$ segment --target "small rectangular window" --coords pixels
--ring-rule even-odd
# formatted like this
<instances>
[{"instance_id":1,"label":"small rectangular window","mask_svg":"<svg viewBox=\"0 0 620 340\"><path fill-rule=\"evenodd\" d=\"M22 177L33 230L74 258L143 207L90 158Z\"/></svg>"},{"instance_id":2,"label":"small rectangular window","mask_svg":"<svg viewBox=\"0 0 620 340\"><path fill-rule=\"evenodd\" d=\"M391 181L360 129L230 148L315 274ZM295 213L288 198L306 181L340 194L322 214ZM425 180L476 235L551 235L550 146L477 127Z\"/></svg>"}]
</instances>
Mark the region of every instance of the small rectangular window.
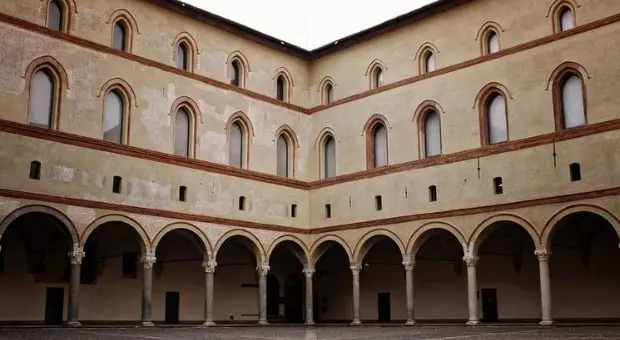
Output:
<instances>
[{"instance_id":1,"label":"small rectangular window","mask_svg":"<svg viewBox=\"0 0 620 340\"><path fill-rule=\"evenodd\" d=\"M187 187L185 186L180 186L179 189L179 201L186 202L187 198Z\"/></svg>"},{"instance_id":2,"label":"small rectangular window","mask_svg":"<svg viewBox=\"0 0 620 340\"><path fill-rule=\"evenodd\" d=\"M120 176L114 176L113 179L113 187L112 189L114 193L121 193L122 179Z\"/></svg>"},{"instance_id":3,"label":"small rectangular window","mask_svg":"<svg viewBox=\"0 0 620 340\"><path fill-rule=\"evenodd\" d=\"M137 279L138 259L138 254L131 252L124 252L122 255L122 274L123 278L132 279Z\"/></svg>"},{"instance_id":4,"label":"small rectangular window","mask_svg":"<svg viewBox=\"0 0 620 340\"><path fill-rule=\"evenodd\" d=\"M30 169L29 178L31 179L38 180L40 179L41 163L37 161L32 161L30 164Z\"/></svg>"},{"instance_id":5,"label":"small rectangular window","mask_svg":"<svg viewBox=\"0 0 620 340\"><path fill-rule=\"evenodd\" d=\"M291 204L291 216L292 218L296 218L297 214L297 204Z\"/></svg>"},{"instance_id":6,"label":"small rectangular window","mask_svg":"<svg viewBox=\"0 0 620 340\"><path fill-rule=\"evenodd\" d=\"M430 202L434 202L437 201L437 190L435 185L433 185L429 187L429 200Z\"/></svg>"},{"instance_id":7,"label":"small rectangular window","mask_svg":"<svg viewBox=\"0 0 620 340\"><path fill-rule=\"evenodd\" d=\"M325 217L327 218L331 218L331 204L325 204Z\"/></svg>"},{"instance_id":8,"label":"small rectangular window","mask_svg":"<svg viewBox=\"0 0 620 340\"><path fill-rule=\"evenodd\" d=\"M581 173L580 164L578 163L573 163L569 165L570 175L571 182L572 181L580 181L581 179Z\"/></svg>"},{"instance_id":9,"label":"small rectangular window","mask_svg":"<svg viewBox=\"0 0 620 340\"><path fill-rule=\"evenodd\" d=\"M376 197L375 195L375 206L377 211L381 211L382 209L382 197L381 195L377 195Z\"/></svg>"},{"instance_id":10,"label":"small rectangular window","mask_svg":"<svg viewBox=\"0 0 620 340\"><path fill-rule=\"evenodd\" d=\"M238 208L241 212L242 211L246 210L246 198L244 196L240 196L238 200Z\"/></svg>"},{"instance_id":11,"label":"small rectangular window","mask_svg":"<svg viewBox=\"0 0 620 340\"><path fill-rule=\"evenodd\" d=\"M495 194L500 195L498 194L503 194L503 181L501 177L495 177L493 180L494 186L494 190Z\"/></svg>"}]
</instances>

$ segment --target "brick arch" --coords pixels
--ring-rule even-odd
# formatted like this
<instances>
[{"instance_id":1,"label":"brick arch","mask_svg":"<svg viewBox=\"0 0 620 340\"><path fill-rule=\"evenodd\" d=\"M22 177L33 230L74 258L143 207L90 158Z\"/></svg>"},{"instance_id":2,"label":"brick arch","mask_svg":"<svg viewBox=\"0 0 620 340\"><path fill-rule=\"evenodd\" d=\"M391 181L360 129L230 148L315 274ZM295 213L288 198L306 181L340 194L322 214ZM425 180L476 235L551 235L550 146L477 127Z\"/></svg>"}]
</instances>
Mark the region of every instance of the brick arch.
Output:
<instances>
[{"instance_id":1,"label":"brick arch","mask_svg":"<svg viewBox=\"0 0 620 340\"><path fill-rule=\"evenodd\" d=\"M319 132L316 137L314 143L314 147L316 148L321 147L324 140L328 135L332 136L332 138L336 139L336 134L332 127L323 127Z\"/></svg>"},{"instance_id":2,"label":"brick arch","mask_svg":"<svg viewBox=\"0 0 620 340\"><path fill-rule=\"evenodd\" d=\"M201 242L202 249L204 250L209 259L214 259L213 254L213 249L205 233L201 229L194 225L190 223L184 222L175 222L167 225L158 232L153 239L152 246L153 251L156 251L159 244L162 240L167 234L176 230L184 230L189 232L196 236Z\"/></svg>"},{"instance_id":3,"label":"brick arch","mask_svg":"<svg viewBox=\"0 0 620 340\"><path fill-rule=\"evenodd\" d=\"M556 67L551 74L548 80L546 90L552 89L555 130L559 131L564 129L563 101L562 100L562 87L567 79L572 75L579 77L581 81L583 98L585 124L588 124L588 105L587 80L592 79L587 70L587 69L580 64L572 61L566 61Z\"/></svg>"},{"instance_id":4,"label":"brick arch","mask_svg":"<svg viewBox=\"0 0 620 340\"><path fill-rule=\"evenodd\" d=\"M572 61L565 61L556 67L551 73L548 79L546 88L547 92L557 80L558 81L563 73L569 70L577 73L581 76L583 80L592 78L587 70L584 66L579 63Z\"/></svg>"},{"instance_id":5,"label":"brick arch","mask_svg":"<svg viewBox=\"0 0 620 340\"><path fill-rule=\"evenodd\" d=\"M27 67L23 76L26 82L24 91L30 98L31 81L35 73L41 70L46 70L52 77L55 84L51 122L51 129L56 130L59 128L60 121L60 117L62 110L62 103L65 92L69 89L69 83L67 73L63 66L53 57L48 55L33 59ZM30 111L30 100L28 100L28 107L26 114L28 115Z\"/></svg>"},{"instance_id":6,"label":"brick arch","mask_svg":"<svg viewBox=\"0 0 620 340\"><path fill-rule=\"evenodd\" d=\"M193 115L194 123L198 122L203 123L203 115L198 104L190 97L186 96L181 96L176 99L173 103L170 110L169 115L172 116L183 106L189 107L190 115Z\"/></svg>"},{"instance_id":7,"label":"brick arch","mask_svg":"<svg viewBox=\"0 0 620 340\"><path fill-rule=\"evenodd\" d=\"M14 221L20 217L30 213L43 213L52 216L64 225L71 238L74 247L78 245L80 239L78 230L70 219L70 218L55 208L43 205L34 204L20 207L14 210L6 216L0 221L0 240L4 232Z\"/></svg>"},{"instance_id":8,"label":"brick arch","mask_svg":"<svg viewBox=\"0 0 620 340\"><path fill-rule=\"evenodd\" d=\"M380 124L384 126L386 130L386 132L392 128L388 120L383 114L374 114L367 120L363 128L362 135L365 135L366 151L366 159L367 169L371 169L374 168L375 157L374 132L375 128ZM387 141L388 161L389 159L389 134L387 137Z\"/></svg>"},{"instance_id":9,"label":"brick arch","mask_svg":"<svg viewBox=\"0 0 620 340\"><path fill-rule=\"evenodd\" d=\"M552 1L548 8L548 10L545 16L545 18L549 18L551 15L555 13L558 8L562 5L567 5L572 6L573 11L576 8L580 8L581 6L580 0L556 0Z\"/></svg>"},{"instance_id":10,"label":"brick arch","mask_svg":"<svg viewBox=\"0 0 620 340\"><path fill-rule=\"evenodd\" d=\"M426 61L424 57L430 52L435 58L435 63L437 63L437 57L439 53L439 50L436 45L429 41L422 43L416 52L414 57L414 61L417 61L418 69L419 74L424 74L430 72L426 68Z\"/></svg>"},{"instance_id":11,"label":"brick arch","mask_svg":"<svg viewBox=\"0 0 620 340\"><path fill-rule=\"evenodd\" d=\"M64 6L66 10L65 14L64 19L66 23L66 29L63 33L70 33L72 28L75 14L78 13L76 0L59 0ZM44 3L44 8L43 13L44 17L45 27L47 27L48 23L47 21L49 16L49 5L52 0L40 0L40 2Z\"/></svg>"},{"instance_id":12,"label":"brick arch","mask_svg":"<svg viewBox=\"0 0 620 340\"><path fill-rule=\"evenodd\" d=\"M240 50L235 50L229 54L226 60L225 64L227 65L226 69L226 73L227 79L231 79L232 75L231 66L234 61L238 61L241 67L240 74L240 80L239 87L243 88L246 86L247 80L248 75L251 71L250 63L244 54Z\"/></svg>"},{"instance_id":13,"label":"brick arch","mask_svg":"<svg viewBox=\"0 0 620 340\"><path fill-rule=\"evenodd\" d=\"M274 240L270 245L267 251L266 256L267 261L269 261L272 253L276 247L284 242L290 242L297 245L301 251L301 253L293 249L289 249L300 261L305 268L309 268L310 264L310 258L308 249L302 240L297 237L293 235L282 235Z\"/></svg>"},{"instance_id":14,"label":"brick arch","mask_svg":"<svg viewBox=\"0 0 620 340\"><path fill-rule=\"evenodd\" d=\"M551 21L553 33L560 33L560 25L559 18L560 11L564 6L570 9L572 14L575 25L577 25L576 9L581 7L580 1L576 0L554 0L549 6L545 18L550 18L551 16Z\"/></svg>"},{"instance_id":15,"label":"brick arch","mask_svg":"<svg viewBox=\"0 0 620 340\"><path fill-rule=\"evenodd\" d=\"M494 29L498 35L506 30L497 22L495 21L487 21L480 27L475 36L474 41L478 41L481 40L488 29Z\"/></svg>"},{"instance_id":16,"label":"brick arch","mask_svg":"<svg viewBox=\"0 0 620 340\"><path fill-rule=\"evenodd\" d=\"M417 129L418 147L418 158L424 158L428 157L425 152L426 148L425 143L425 127L426 129L425 121L427 116L430 111L434 111L437 112L439 120L440 138L440 152L438 156L442 154L443 150L443 139L441 135L442 127L441 121L441 117L445 112L442 106L437 102L433 100L426 100L419 104L414 113L412 120L416 125Z\"/></svg>"},{"instance_id":17,"label":"brick arch","mask_svg":"<svg viewBox=\"0 0 620 340\"><path fill-rule=\"evenodd\" d=\"M504 97L505 110L506 118L507 138L506 142L510 140L509 118L509 99L513 99L508 89L503 85L495 81L484 86L479 92L476 97L477 100L474 104L474 108L478 108L480 135L481 146L486 146L490 145L489 138L489 121L487 108L491 98L495 98L497 94Z\"/></svg>"},{"instance_id":18,"label":"brick arch","mask_svg":"<svg viewBox=\"0 0 620 340\"><path fill-rule=\"evenodd\" d=\"M467 245L467 241L465 237L454 225L441 221L432 221L420 226L410 237L406 247L406 253L415 258L415 256L419 250L431 235L429 235L432 230L445 230L454 236L461 244L463 253L466 254L468 249Z\"/></svg>"},{"instance_id":19,"label":"brick arch","mask_svg":"<svg viewBox=\"0 0 620 340\"><path fill-rule=\"evenodd\" d=\"M487 218L480 223L474 230L468 241L468 249L470 254L477 256L479 247L490 234L492 233L494 225L499 222L511 222L519 226L529 234L534 245L534 249L538 249L540 244L540 235L532 223L525 218L516 214L508 213L501 213Z\"/></svg>"},{"instance_id":20,"label":"brick arch","mask_svg":"<svg viewBox=\"0 0 620 340\"><path fill-rule=\"evenodd\" d=\"M265 264L267 259L265 251L260 241L256 236L249 232L245 230L241 229L232 229L227 232L223 235L216 241L215 246L213 252L213 259L216 260L217 259L217 255L220 249L225 242L230 239L237 236L242 238L250 242L252 249L251 249L256 257L257 265Z\"/></svg>"},{"instance_id":21,"label":"brick arch","mask_svg":"<svg viewBox=\"0 0 620 340\"><path fill-rule=\"evenodd\" d=\"M362 236L362 237L358 242L353 253L353 258L355 263L361 263L367 254L372 248L377 243L383 238L387 238L391 240L398 248L401 254L406 254L406 250L404 245L398 236L393 232L389 230L385 229L376 229L369 232Z\"/></svg>"},{"instance_id":22,"label":"brick arch","mask_svg":"<svg viewBox=\"0 0 620 340\"><path fill-rule=\"evenodd\" d=\"M126 81L120 77L116 77L108 80L102 85L97 95L98 98L110 91L118 88L126 95L130 105L128 106L133 106L138 107L138 103L137 98L132 86Z\"/></svg>"},{"instance_id":23,"label":"brick arch","mask_svg":"<svg viewBox=\"0 0 620 340\"><path fill-rule=\"evenodd\" d=\"M127 28L126 36L127 42L127 48L126 52L132 53L133 49L134 38L134 32L140 34L139 27L135 18L130 12L123 8L116 10L112 12L108 19L106 20L106 24L110 24L111 34L111 40L109 41L114 41L114 30L116 22L122 21L126 24Z\"/></svg>"},{"instance_id":24,"label":"brick arch","mask_svg":"<svg viewBox=\"0 0 620 340\"><path fill-rule=\"evenodd\" d=\"M380 123L384 125L388 130L392 129L392 127L389 122L389 121L385 115L381 114L373 114L373 115L369 117L364 125L362 130L361 135L368 135L374 128L377 123Z\"/></svg>"},{"instance_id":25,"label":"brick arch","mask_svg":"<svg viewBox=\"0 0 620 340\"><path fill-rule=\"evenodd\" d=\"M295 87L295 83L291 73L286 67L280 67L275 70L272 80L276 80L281 74L285 76L290 86L291 87Z\"/></svg>"},{"instance_id":26,"label":"brick arch","mask_svg":"<svg viewBox=\"0 0 620 340\"><path fill-rule=\"evenodd\" d=\"M368 65L364 75L367 76L369 76L373 70L377 67L379 67L384 71L388 69L385 63L380 59L373 59Z\"/></svg>"},{"instance_id":27,"label":"brick arch","mask_svg":"<svg viewBox=\"0 0 620 340\"><path fill-rule=\"evenodd\" d=\"M189 65L190 67L189 72L193 72L197 69L198 65L198 57L200 54L200 52L197 41L195 40L191 34L185 31L178 34L173 38L172 47L172 57L173 61L177 62L177 46L182 43L186 44L189 50Z\"/></svg>"},{"instance_id":28,"label":"brick arch","mask_svg":"<svg viewBox=\"0 0 620 340\"><path fill-rule=\"evenodd\" d=\"M332 234L322 236L314 242L310 248L309 255L311 266L313 269L320 258L323 254L321 251L320 247L326 243L331 241L336 243L340 245L343 249L347 255L349 261L353 264L353 254L350 247L347 243L342 237Z\"/></svg>"},{"instance_id":29,"label":"brick arch","mask_svg":"<svg viewBox=\"0 0 620 340\"><path fill-rule=\"evenodd\" d=\"M80 238L80 246L84 247L90 236L97 228L109 222L121 222L131 227L136 233L138 237L142 255L146 254L152 250L152 243L147 232L142 225L134 219L125 215L115 214L107 214L99 217L89 224L83 233Z\"/></svg>"},{"instance_id":30,"label":"brick arch","mask_svg":"<svg viewBox=\"0 0 620 340\"><path fill-rule=\"evenodd\" d=\"M294 131L289 125L285 124L284 124L277 129L274 135L274 137L273 141L276 142L280 135L284 133L288 135L289 139L295 148L299 148L300 146L297 136Z\"/></svg>"},{"instance_id":31,"label":"brick arch","mask_svg":"<svg viewBox=\"0 0 620 340\"><path fill-rule=\"evenodd\" d=\"M541 233L541 247L547 250L551 250L551 242L558 222L564 218L575 213L586 212L595 214L606 220L614 229L620 239L620 219L610 211L603 207L592 204L575 204L573 205L567 206L555 212L547 221Z\"/></svg>"}]
</instances>

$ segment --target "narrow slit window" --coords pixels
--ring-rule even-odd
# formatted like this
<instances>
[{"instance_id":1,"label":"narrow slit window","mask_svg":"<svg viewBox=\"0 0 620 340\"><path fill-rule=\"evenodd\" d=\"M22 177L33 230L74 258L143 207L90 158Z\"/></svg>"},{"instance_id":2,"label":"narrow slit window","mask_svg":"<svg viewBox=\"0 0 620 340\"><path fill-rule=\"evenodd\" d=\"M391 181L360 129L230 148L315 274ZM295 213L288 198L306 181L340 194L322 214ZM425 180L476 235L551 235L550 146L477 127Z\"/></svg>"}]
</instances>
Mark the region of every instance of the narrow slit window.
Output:
<instances>
[{"instance_id":1,"label":"narrow slit window","mask_svg":"<svg viewBox=\"0 0 620 340\"><path fill-rule=\"evenodd\" d=\"M120 20L115 23L114 27L113 36L113 48L123 51L128 51L127 34L127 26L124 21Z\"/></svg>"},{"instance_id":2,"label":"narrow slit window","mask_svg":"<svg viewBox=\"0 0 620 340\"><path fill-rule=\"evenodd\" d=\"M380 67L378 66L374 68L373 75L373 84L372 88L377 88L382 86L383 84L383 69Z\"/></svg>"},{"instance_id":3,"label":"narrow slit window","mask_svg":"<svg viewBox=\"0 0 620 340\"><path fill-rule=\"evenodd\" d=\"M283 101L287 98L285 98L286 82L284 78L285 77L281 75L277 77L276 86L277 87L276 91L277 99L281 101Z\"/></svg>"},{"instance_id":4,"label":"narrow slit window","mask_svg":"<svg viewBox=\"0 0 620 340\"><path fill-rule=\"evenodd\" d=\"M120 176L114 176L113 179L113 189L112 187L113 193L121 193L122 179Z\"/></svg>"},{"instance_id":5,"label":"narrow slit window","mask_svg":"<svg viewBox=\"0 0 620 340\"><path fill-rule=\"evenodd\" d=\"M29 178L31 179L38 180L40 179L41 163L37 161L32 161L30 164L30 169Z\"/></svg>"},{"instance_id":6,"label":"narrow slit window","mask_svg":"<svg viewBox=\"0 0 620 340\"><path fill-rule=\"evenodd\" d=\"M177 47L177 61L176 59L177 68L187 71L189 71L190 60L189 59L189 50L188 45L184 42L180 42Z\"/></svg>"},{"instance_id":7,"label":"narrow slit window","mask_svg":"<svg viewBox=\"0 0 620 340\"><path fill-rule=\"evenodd\" d=\"M376 197L375 195L375 207L377 211L381 211L382 209L382 197L381 195L377 195Z\"/></svg>"},{"instance_id":8,"label":"narrow slit window","mask_svg":"<svg viewBox=\"0 0 620 340\"><path fill-rule=\"evenodd\" d=\"M494 30L490 30L487 36L487 50L488 54L490 54L495 53L500 51L500 39L498 34Z\"/></svg>"},{"instance_id":9,"label":"narrow slit window","mask_svg":"<svg viewBox=\"0 0 620 340\"><path fill-rule=\"evenodd\" d=\"M331 213L331 204L325 204L325 217L327 218L331 218L332 214Z\"/></svg>"},{"instance_id":10,"label":"narrow slit window","mask_svg":"<svg viewBox=\"0 0 620 340\"><path fill-rule=\"evenodd\" d=\"M426 72L432 72L436 70L436 65L435 56L433 52L429 51L430 52L427 52L425 59L425 63L424 67Z\"/></svg>"},{"instance_id":11,"label":"narrow slit window","mask_svg":"<svg viewBox=\"0 0 620 340\"><path fill-rule=\"evenodd\" d=\"M332 84L328 83L329 84L326 84L324 88L323 99L323 104L327 105L332 103L333 99L333 88Z\"/></svg>"},{"instance_id":12,"label":"narrow slit window","mask_svg":"<svg viewBox=\"0 0 620 340\"><path fill-rule=\"evenodd\" d=\"M578 163L573 163L569 165L570 175L570 177L571 181L575 182L576 181L580 181L582 177L581 175L581 171L580 164Z\"/></svg>"},{"instance_id":13,"label":"narrow slit window","mask_svg":"<svg viewBox=\"0 0 620 340\"><path fill-rule=\"evenodd\" d=\"M324 178L330 178L336 176L336 143L334 137L330 135L325 138L324 153Z\"/></svg>"},{"instance_id":14,"label":"narrow slit window","mask_svg":"<svg viewBox=\"0 0 620 340\"><path fill-rule=\"evenodd\" d=\"M436 202L437 200L437 189L435 185L433 185L429 187L429 201L432 202Z\"/></svg>"},{"instance_id":15,"label":"narrow slit window","mask_svg":"<svg viewBox=\"0 0 620 340\"><path fill-rule=\"evenodd\" d=\"M501 177L495 177L493 180L494 187L494 191L496 195L503 194L503 181Z\"/></svg>"},{"instance_id":16,"label":"narrow slit window","mask_svg":"<svg viewBox=\"0 0 620 340\"><path fill-rule=\"evenodd\" d=\"M180 186L179 189L179 201L186 202L187 198L187 187L185 186Z\"/></svg>"},{"instance_id":17,"label":"narrow slit window","mask_svg":"<svg viewBox=\"0 0 620 340\"><path fill-rule=\"evenodd\" d=\"M49 2L48 15L48 28L59 31L64 31L64 8L61 2L57 0L53 0Z\"/></svg>"},{"instance_id":18,"label":"narrow slit window","mask_svg":"<svg viewBox=\"0 0 620 340\"><path fill-rule=\"evenodd\" d=\"M240 196L238 200L238 209L241 211L245 211L246 209L246 198L244 196Z\"/></svg>"},{"instance_id":19,"label":"narrow slit window","mask_svg":"<svg viewBox=\"0 0 620 340\"><path fill-rule=\"evenodd\" d=\"M231 84L235 86L241 86L241 67L238 60L234 60L231 65Z\"/></svg>"},{"instance_id":20,"label":"narrow slit window","mask_svg":"<svg viewBox=\"0 0 620 340\"><path fill-rule=\"evenodd\" d=\"M297 204L291 204L291 216L292 218L296 218L297 214Z\"/></svg>"}]
</instances>

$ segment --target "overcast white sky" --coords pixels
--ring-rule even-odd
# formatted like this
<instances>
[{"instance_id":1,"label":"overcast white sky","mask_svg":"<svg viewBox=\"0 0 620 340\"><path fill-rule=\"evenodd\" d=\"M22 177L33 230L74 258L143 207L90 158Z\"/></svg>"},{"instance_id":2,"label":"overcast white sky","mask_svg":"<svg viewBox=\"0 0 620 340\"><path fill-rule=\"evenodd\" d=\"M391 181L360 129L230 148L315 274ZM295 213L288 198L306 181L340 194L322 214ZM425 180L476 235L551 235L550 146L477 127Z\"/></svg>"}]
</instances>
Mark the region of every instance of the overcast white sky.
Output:
<instances>
[{"instance_id":1,"label":"overcast white sky","mask_svg":"<svg viewBox=\"0 0 620 340\"><path fill-rule=\"evenodd\" d=\"M187 3L240 23L259 31L307 49L313 49L348 35L365 29L402 14L423 6L435 0L382 0L378 1L362 0L194 0L183 0Z\"/></svg>"}]
</instances>

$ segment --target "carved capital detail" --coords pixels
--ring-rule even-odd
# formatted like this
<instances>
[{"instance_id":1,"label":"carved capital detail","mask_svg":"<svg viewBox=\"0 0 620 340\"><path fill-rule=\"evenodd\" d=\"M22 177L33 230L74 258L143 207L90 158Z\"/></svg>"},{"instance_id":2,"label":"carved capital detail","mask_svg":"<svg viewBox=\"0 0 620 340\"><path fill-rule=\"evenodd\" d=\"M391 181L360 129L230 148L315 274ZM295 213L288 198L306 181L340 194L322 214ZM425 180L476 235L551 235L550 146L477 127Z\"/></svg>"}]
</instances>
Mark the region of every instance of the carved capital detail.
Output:
<instances>
[{"instance_id":1,"label":"carved capital detail","mask_svg":"<svg viewBox=\"0 0 620 340\"><path fill-rule=\"evenodd\" d=\"M310 269L304 268L302 271L304 274L306 278L312 278L313 274L314 276L315 271L314 269Z\"/></svg>"},{"instance_id":2,"label":"carved capital detail","mask_svg":"<svg viewBox=\"0 0 620 340\"><path fill-rule=\"evenodd\" d=\"M543 262L548 261L551 255L551 251L549 251L546 249L537 249L534 253L538 258L539 262Z\"/></svg>"},{"instance_id":3,"label":"carved capital detail","mask_svg":"<svg viewBox=\"0 0 620 340\"><path fill-rule=\"evenodd\" d=\"M215 260L207 260L202 262L202 266L204 270L205 273L212 274L215 272L215 267L216 269L217 264Z\"/></svg>"},{"instance_id":4,"label":"carved capital detail","mask_svg":"<svg viewBox=\"0 0 620 340\"><path fill-rule=\"evenodd\" d=\"M84 252L82 247L78 246L74 247L72 251L68 252L68 255L72 264L82 264L82 260L85 256L85 252Z\"/></svg>"},{"instance_id":5,"label":"carved capital detail","mask_svg":"<svg viewBox=\"0 0 620 340\"><path fill-rule=\"evenodd\" d=\"M403 261L402 263L406 271L413 271L415 266L415 259L412 257L414 256L404 255L403 257Z\"/></svg>"},{"instance_id":6,"label":"carved capital detail","mask_svg":"<svg viewBox=\"0 0 620 340\"><path fill-rule=\"evenodd\" d=\"M474 256L470 254L467 255L463 257L463 261L465 262L468 267L474 267L476 266L479 259L477 256Z\"/></svg>"},{"instance_id":7,"label":"carved capital detail","mask_svg":"<svg viewBox=\"0 0 620 340\"><path fill-rule=\"evenodd\" d=\"M358 264L351 264L350 268L352 272L353 275L359 275L360 272L362 268L362 266Z\"/></svg>"},{"instance_id":8,"label":"carved capital detail","mask_svg":"<svg viewBox=\"0 0 620 340\"><path fill-rule=\"evenodd\" d=\"M152 269L154 265L156 262L156 257L152 254L149 253L141 258L141 262L143 263L144 269Z\"/></svg>"},{"instance_id":9,"label":"carved capital detail","mask_svg":"<svg viewBox=\"0 0 620 340\"><path fill-rule=\"evenodd\" d=\"M258 265L256 269L260 276L267 276L268 273L270 269L270 266L268 265L262 264L264 265Z\"/></svg>"}]
</instances>

